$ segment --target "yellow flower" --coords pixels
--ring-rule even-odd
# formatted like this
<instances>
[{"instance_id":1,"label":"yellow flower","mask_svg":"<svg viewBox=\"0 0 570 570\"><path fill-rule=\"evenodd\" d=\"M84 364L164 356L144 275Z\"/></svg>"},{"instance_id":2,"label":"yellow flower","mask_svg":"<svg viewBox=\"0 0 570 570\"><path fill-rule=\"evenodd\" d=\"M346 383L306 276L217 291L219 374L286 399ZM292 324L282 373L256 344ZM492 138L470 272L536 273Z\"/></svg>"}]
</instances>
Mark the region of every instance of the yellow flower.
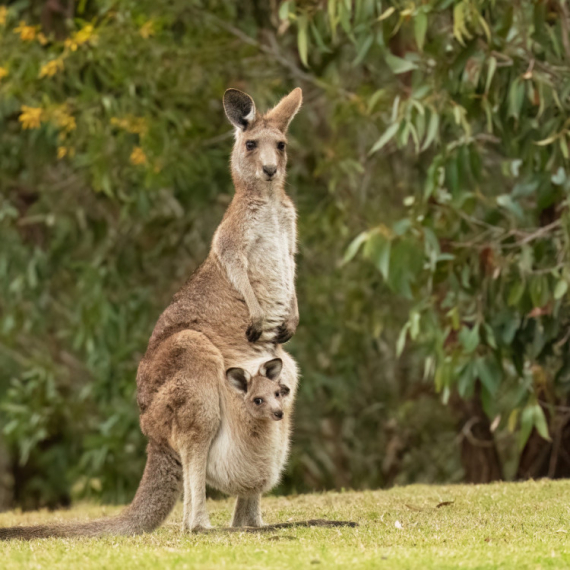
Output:
<instances>
[{"instance_id":1,"label":"yellow flower","mask_svg":"<svg viewBox=\"0 0 570 570\"><path fill-rule=\"evenodd\" d=\"M154 24L153 20L149 20L142 25L139 31L140 35L145 39L149 39L148 38L155 35Z\"/></svg>"},{"instance_id":2,"label":"yellow flower","mask_svg":"<svg viewBox=\"0 0 570 570\"><path fill-rule=\"evenodd\" d=\"M75 33L75 39L79 45L86 43L95 37L94 26L89 23L80 30Z\"/></svg>"},{"instance_id":3,"label":"yellow flower","mask_svg":"<svg viewBox=\"0 0 570 570\"><path fill-rule=\"evenodd\" d=\"M130 133L137 134L143 136L148 132L148 126L145 117L137 117L133 115L128 115L123 118L112 117L110 121L111 124L125 130Z\"/></svg>"},{"instance_id":4,"label":"yellow flower","mask_svg":"<svg viewBox=\"0 0 570 570\"><path fill-rule=\"evenodd\" d=\"M130 162L134 165L143 165L147 163L147 158L144 152L141 147L137 146L133 150L130 156Z\"/></svg>"},{"instance_id":5,"label":"yellow flower","mask_svg":"<svg viewBox=\"0 0 570 570\"><path fill-rule=\"evenodd\" d=\"M40 78L47 77L53 77L58 71L62 71L64 68L64 64L63 59L64 58L60 57L50 61L43 65L40 70L39 76Z\"/></svg>"},{"instance_id":6,"label":"yellow flower","mask_svg":"<svg viewBox=\"0 0 570 570\"><path fill-rule=\"evenodd\" d=\"M76 129L76 121L74 117L70 114L66 105L65 104L60 106L53 109L50 114L50 119L53 120L60 129L65 132L70 132Z\"/></svg>"},{"instance_id":7,"label":"yellow flower","mask_svg":"<svg viewBox=\"0 0 570 570\"><path fill-rule=\"evenodd\" d=\"M39 34L38 32L37 38L39 42L42 46L45 46L48 42L48 40L46 36L41 32Z\"/></svg>"},{"instance_id":8,"label":"yellow flower","mask_svg":"<svg viewBox=\"0 0 570 570\"><path fill-rule=\"evenodd\" d=\"M8 11L6 6L0 6L0 26L4 26L6 23L7 19L7 15Z\"/></svg>"},{"instance_id":9,"label":"yellow flower","mask_svg":"<svg viewBox=\"0 0 570 570\"><path fill-rule=\"evenodd\" d=\"M35 129L40 128L43 117L43 109L39 108L35 108L23 105L21 108L21 113L19 117L19 121L21 122L24 129Z\"/></svg>"},{"instance_id":10,"label":"yellow flower","mask_svg":"<svg viewBox=\"0 0 570 570\"><path fill-rule=\"evenodd\" d=\"M57 159L59 160L63 158L67 155L68 151L68 148L64 146L59 146L57 149Z\"/></svg>"},{"instance_id":11,"label":"yellow flower","mask_svg":"<svg viewBox=\"0 0 570 570\"><path fill-rule=\"evenodd\" d=\"M93 43L96 41L97 37L95 33L94 26L90 24L88 24L76 32L69 38L65 40L64 44L65 48L69 49L72 51L76 51L80 45L88 43Z\"/></svg>"},{"instance_id":12,"label":"yellow flower","mask_svg":"<svg viewBox=\"0 0 570 570\"><path fill-rule=\"evenodd\" d=\"M2 67L0 67L0 80L8 75L8 70L6 68Z\"/></svg>"},{"instance_id":13,"label":"yellow flower","mask_svg":"<svg viewBox=\"0 0 570 570\"><path fill-rule=\"evenodd\" d=\"M26 25L25 21L20 21L20 25L14 29L14 33L20 33L20 38L24 41L33 41L36 37L39 27L40 26L32 26Z\"/></svg>"}]
</instances>

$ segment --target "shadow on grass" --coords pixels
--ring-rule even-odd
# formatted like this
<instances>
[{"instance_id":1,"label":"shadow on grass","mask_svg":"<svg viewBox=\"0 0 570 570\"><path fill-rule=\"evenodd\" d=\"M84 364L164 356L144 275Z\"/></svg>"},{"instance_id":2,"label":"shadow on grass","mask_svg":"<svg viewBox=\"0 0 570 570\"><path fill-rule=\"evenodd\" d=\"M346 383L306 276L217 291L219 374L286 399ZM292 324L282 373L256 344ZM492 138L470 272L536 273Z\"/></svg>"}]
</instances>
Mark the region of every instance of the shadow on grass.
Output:
<instances>
[{"instance_id":1,"label":"shadow on grass","mask_svg":"<svg viewBox=\"0 0 570 570\"><path fill-rule=\"evenodd\" d=\"M351 521L337 521L321 519L311 519L311 520L271 524L258 527L226 527L207 529L198 529L194 532L203 533L228 532L233 533L239 532L256 533L267 532L280 529L302 527L326 527L330 528L339 527L349 527L353 528L359 526L358 523Z\"/></svg>"}]
</instances>

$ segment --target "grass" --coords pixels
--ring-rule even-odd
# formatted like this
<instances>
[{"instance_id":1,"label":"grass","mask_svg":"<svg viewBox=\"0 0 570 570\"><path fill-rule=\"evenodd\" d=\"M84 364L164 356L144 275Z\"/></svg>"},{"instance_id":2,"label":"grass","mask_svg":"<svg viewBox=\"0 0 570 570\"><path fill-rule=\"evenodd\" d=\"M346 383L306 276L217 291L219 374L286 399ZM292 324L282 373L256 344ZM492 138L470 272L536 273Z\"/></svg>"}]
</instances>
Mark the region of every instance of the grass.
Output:
<instances>
[{"instance_id":1,"label":"grass","mask_svg":"<svg viewBox=\"0 0 570 570\"><path fill-rule=\"evenodd\" d=\"M265 521L269 523L318 518L353 520L360 524L358 528L295 528L256 534L219 532L203 535L182 534L180 530L181 511L180 506L163 527L151 534L135 537L111 537L99 539L48 539L29 543L17 541L0 544L0 567L4 570L28 568L39 569L175 569L327 569L336 568L367 569L523 568L542 569L570 567L570 481L533 481L522 483L505 483L482 486L411 486L382 491L333 493L265 498L263 504ZM12 512L0 514L0 526L93 518L115 514L120 508L80 505L68 511L20 513ZM229 521L233 500L209 501L212 524L225 525Z\"/></svg>"}]
</instances>

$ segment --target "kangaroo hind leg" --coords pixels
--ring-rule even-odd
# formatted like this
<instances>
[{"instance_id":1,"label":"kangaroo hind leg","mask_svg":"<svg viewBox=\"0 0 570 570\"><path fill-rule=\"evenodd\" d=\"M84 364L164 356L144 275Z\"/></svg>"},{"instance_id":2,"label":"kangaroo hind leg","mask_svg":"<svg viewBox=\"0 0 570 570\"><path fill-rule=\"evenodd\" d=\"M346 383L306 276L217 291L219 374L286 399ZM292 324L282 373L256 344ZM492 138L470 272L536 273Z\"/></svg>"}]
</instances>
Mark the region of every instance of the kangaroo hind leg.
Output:
<instances>
[{"instance_id":1,"label":"kangaroo hind leg","mask_svg":"<svg viewBox=\"0 0 570 570\"><path fill-rule=\"evenodd\" d=\"M233 514L231 525L233 527L259 527L263 526L261 511L261 494L249 497L238 497Z\"/></svg>"},{"instance_id":2,"label":"kangaroo hind leg","mask_svg":"<svg viewBox=\"0 0 570 570\"><path fill-rule=\"evenodd\" d=\"M181 459L184 483L184 508L183 529L192 531L211 527L206 507L206 475L209 449L221 423L220 396L220 385L224 377L224 361L219 351L205 336L193 331L185 331L178 335L176 341L183 350L183 355L179 361L179 367L171 385L171 403L175 409L175 419L173 433L173 440Z\"/></svg>"}]
</instances>

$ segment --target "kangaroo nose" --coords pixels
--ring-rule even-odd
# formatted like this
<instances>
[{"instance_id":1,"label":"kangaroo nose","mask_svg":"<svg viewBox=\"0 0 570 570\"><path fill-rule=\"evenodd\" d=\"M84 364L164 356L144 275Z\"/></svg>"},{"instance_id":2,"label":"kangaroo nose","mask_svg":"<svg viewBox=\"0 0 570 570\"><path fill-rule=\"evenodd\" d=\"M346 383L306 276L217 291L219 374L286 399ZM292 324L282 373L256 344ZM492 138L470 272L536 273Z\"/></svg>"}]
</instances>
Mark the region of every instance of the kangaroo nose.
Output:
<instances>
[{"instance_id":1,"label":"kangaroo nose","mask_svg":"<svg viewBox=\"0 0 570 570\"><path fill-rule=\"evenodd\" d=\"M280 420L283 418L283 413L280 409L279 411L274 411L273 414L275 418L275 419Z\"/></svg>"},{"instance_id":2,"label":"kangaroo nose","mask_svg":"<svg viewBox=\"0 0 570 570\"><path fill-rule=\"evenodd\" d=\"M269 177L271 177L276 173L277 169L278 168L274 165L264 165L263 168L264 173Z\"/></svg>"}]
</instances>

